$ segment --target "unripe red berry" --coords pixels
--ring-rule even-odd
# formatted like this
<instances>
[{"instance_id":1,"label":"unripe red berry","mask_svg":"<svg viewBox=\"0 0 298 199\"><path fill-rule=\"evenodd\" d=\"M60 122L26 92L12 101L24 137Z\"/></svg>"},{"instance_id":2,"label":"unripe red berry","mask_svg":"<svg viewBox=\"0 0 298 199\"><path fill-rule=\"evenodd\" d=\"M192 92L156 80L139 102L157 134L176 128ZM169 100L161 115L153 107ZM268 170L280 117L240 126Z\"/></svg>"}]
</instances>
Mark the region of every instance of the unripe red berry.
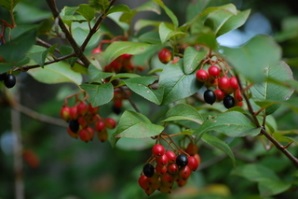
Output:
<instances>
[{"instance_id":1,"label":"unripe red berry","mask_svg":"<svg viewBox=\"0 0 298 199\"><path fill-rule=\"evenodd\" d=\"M185 150L186 152L187 153L191 156L198 153L198 147L195 143L191 142L187 145L187 146Z\"/></svg>"},{"instance_id":2,"label":"unripe red berry","mask_svg":"<svg viewBox=\"0 0 298 199\"><path fill-rule=\"evenodd\" d=\"M162 62L164 64L166 64L172 60L172 54L170 50L166 48L163 48L163 49L159 51L158 56L158 57L161 63Z\"/></svg>"},{"instance_id":3,"label":"unripe red berry","mask_svg":"<svg viewBox=\"0 0 298 199\"><path fill-rule=\"evenodd\" d=\"M194 171L198 168L199 164L198 160L193 156L189 156L188 159L188 167L193 171Z\"/></svg>"},{"instance_id":4,"label":"unripe red berry","mask_svg":"<svg viewBox=\"0 0 298 199\"><path fill-rule=\"evenodd\" d=\"M182 168L179 172L179 176L183 179L185 179L185 180L189 178L187 177L189 177L191 173L191 168L190 170L189 166L186 165L186 166Z\"/></svg>"},{"instance_id":5,"label":"unripe red berry","mask_svg":"<svg viewBox=\"0 0 298 199\"><path fill-rule=\"evenodd\" d=\"M230 80L227 76L223 76L223 77L218 78L218 85L219 89L220 89L227 94L230 94L233 90L233 89L230 84Z\"/></svg>"},{"instance_id":6,"label":"unripe red berry","mask_svg":"<svg viewBox=\"0 0 298 199\"><path fill-rule=\"evenodd\" d=\"M176 159L176 155L173 151L169 150L165 152L165 154L168 158L168 162L175 163Z\"/></svg>"},{"instance_id":7,"label":"unripe red berry","mask_svg":"<svg viewBox=\"0 0 298 199\"><path fill-rule=\"evenodd\" d=\"M165 149L164 146L163 146L160 144L155 144L152 148L152 154L156 156L161 156L165 153Z\"/></svg>"},{"instance_id":8,"label":"unripe red berry","mask_svg":"<svg viewBox=\"0 0 298 199\"><path fill-rule=\"evenodd\" d=\"M88 105L86 104L82 101L77 105L77 110L79 115L85 115L88 111Z\"/></svg>"},{"instance_id":9,"label":"unripe red berry","mask_svg":"<svg viewBox=\"0 0 298 199\"><path fill-rule=\"evenodd\" d=\"M218 89L217 89L213 91L215 92L214 93L216 97L216 101L222 101L224 99L225 95L225 94L222 90Z\"/></svg>"},{"instance_id":10,"label":"unripe red berry","mask_svg":"<svg viewBox=\"0 0 298 199\"><path fill-rule=\"evenodd\" d=\"M107 128L114 129L115 128L117 124L115 120L112 118L105 118L104 123L105 121L105 125Z\"/></svg>"},{"instance_id":11,"label":"unripe red berry","mask_svg":"<svg viewBox=\"0 0 298 199\"><path fill-rule=\"evenodd\" d=\"M60 111L60 116L63 120L67 121L70 120L70 107L66 106L63 106Z\"/></svg>"},{"instance_id":12,"label":"unripe red berry","mask_svg":"<svg viewBox=\"0 0 298 199\"><path fill-rule=\"evenodd\" d=\"M209 75L207 71L203 69L199 69L198 71L197 69L195 76L196 74L196 79L201 82L205 82L209 79Z\"/></svg>"},{"instance_id":13,"label":"unripe red berry","mask_svg":"<svg viewBox=\"0 0 298 199\"><path fill-rule=\"evenodd\" d=\"M105 123L102 119L98 119L98 120L95 125L96 130L100 132L101 131L102 131L106 128L106 124Z\"/></svg>"},{"instance_id":14,"label":"unripe red berry","mask_svg":"<svg viewBox=\"0 0 298 199\"><path fill-rule=\"evenodd\" d=\"M231 88L235 90L239 88L239 86L237 78L234 76L230 78L230 84Z\"/></svg>"},{"instance_id":15,"label":"unripe red berry","mask_svg":"<svg viewBox=\"0 0 298 199\"><path fill-rule=\"evenodd\" d=\"M214 65L212 65L208 68L208 72L210 76L214 77L218 77L220 75L221 71L222 70L218 67Z\"/></svg>"}]
</instances>

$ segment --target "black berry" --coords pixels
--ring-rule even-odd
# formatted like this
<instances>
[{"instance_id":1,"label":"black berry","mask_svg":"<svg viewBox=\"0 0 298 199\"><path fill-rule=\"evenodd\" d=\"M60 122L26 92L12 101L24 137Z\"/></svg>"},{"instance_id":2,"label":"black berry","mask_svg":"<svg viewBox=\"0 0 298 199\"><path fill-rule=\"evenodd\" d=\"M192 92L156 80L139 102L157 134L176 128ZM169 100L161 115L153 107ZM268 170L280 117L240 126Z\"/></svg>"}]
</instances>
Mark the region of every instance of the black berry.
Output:
<instances>
[{"instance_id":1,"label":"black berry","mask_svg":"<svg viewBox=\"0 0 298 199\"><path fill-rule=\"evenodd\" d=\"M16 79L14 75L10 74L6 74L6 76L4 78L4 84L7 88L11 88L15 86L16 82Z\"/></svg>"},{"instance_id":2,"label":"black berry","mask_svg":"<svg viewBox=\"0 0 298 199\"><path fill-rule=\"evenodd\" d=\"M69 127L72 132L77 133L79 129L79 125L80 127L78 120L70 120L69 123Z\"/></svg>"},{"instance_id":3,"label":"black berry","mask_svg":"<svg viewBox=\"0 0 298 199\"><path fill-rule=\"evenodd\" d=\"M147 177L152 177L154 174L154 166L152 164L148 163L144 165L143 170L143 174Z\"/></svg>"},{"instance_id":4,"label":"black berry","mask_svg":"<svg viewBox=\"0 0 298 199\"><path fill-rule=\"evenodd\" d=\"M113 105L112 110L113 112L118 115L122 112L122 109L118 107L114 106Z\"/></svg>"},{"instance_id":5,"label":"black berry","mask_svg":"<svg viewBox=\"0 0 298 199\"><path fill-rule=\"evenodd\" d=\"M235 101L234 97L233 97L229 95L228 95L224 97L223 102L224 106L228 109L234 106L235 106Z\"/></svg>"},{"instance_id":6,"label":"black berry","mask_svg":"<svg viewBox=\"0 0 298 199\"><path fill-rule=\"evenodd\" d=\"M208 89L208 91L207 89L204 93L204 101L209 104L213 104L216 100L216 96L214 92L213 91Z\"/></svg>"},{"instance_id":7,"label":"black berry","mask_svg":"<svg viewBox=\"0 0 298 199\"><path fill-rule=\"evenodd\" d=\"M188 158L185 154L181 154L177 156L176 159L176 163L179 167L183 167L187 165L188 163Z\"/></svg>"}]
</instances>

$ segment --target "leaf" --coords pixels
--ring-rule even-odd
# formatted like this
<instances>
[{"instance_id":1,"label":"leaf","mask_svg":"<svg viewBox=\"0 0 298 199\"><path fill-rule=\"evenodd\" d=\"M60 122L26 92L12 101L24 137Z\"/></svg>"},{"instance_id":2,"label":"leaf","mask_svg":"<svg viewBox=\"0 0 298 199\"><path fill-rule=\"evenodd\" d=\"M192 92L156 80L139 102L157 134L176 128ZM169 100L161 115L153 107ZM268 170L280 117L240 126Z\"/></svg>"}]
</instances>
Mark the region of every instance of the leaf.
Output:
<instances>
[{"instance_id":1,"label":"leaf","mask_svg":"<svg viewBox=\"0 0 298 199\"><path fill-rule=\"evenodd\" d=\"M5 61L10 63L13 64L18 62L25 58L26 54L34 44L36 40L35 41L36 35L36 30L34 29L29 31L28 31L23 34L22 34L16 38L11 40L3 45L0 46L0 53L1 57L3 57Z\"/></svg>"},{"instance_id":2,"label":"leaf","mask_svg":"<svg viewBox=\"0 0 298 199\"><path fill-rule=\"evenodd\" d=\"M147 86L155 82L158 78L153 76L150 77L140 77L132 78L125 80L124 81L124 82L128 88L129 88L134 92L144 98L154 103L159 105L161 103L163 95L163 89L153 90Z\"/></svg>"},{"instance_id":3,"label":"leaf","mask_svg":"<svg viewBox=\"0 0 298 199\"><path fill-rule=\"evenodd\" d=\"M163 71L161 72L159 82L160 87L164 87L164 95L163 99L162 104L168 104L175 101L188 97L192 95L197 91L196 82L195 75L185 75L181 67L181 61L175 64L167 64Z\"/></svg>"},{"instance_id":4,"label":"leaf","mask_svg":"<svg viewBox=\"0 0 298 199\"><path fill-rule=\"evenodd\" d=\"M290 188L291 184L286 182L281 181L275 173L270 169L260 164L248 164L235 168L232 173L232 174L236 175L241 176L253 182L257 182L260 193L264 196L268 196L273 195L284 192L285 191Z\"/></svg>"},{"instance_id":5,"label":"leaf","mask_svg":"<svg viewBox=\"0 0 298 199\"><path fill-rule=\"evenodd\" d=\"M278 82L288 82L292 80L294 80L292 71L291 70L289 66L284 62L279 62L278 64L270 65L269 66L265 68L265 70L264 74L267 80L263 83L259 84L255 84L251 89L251 90L253 97L257 102L257 104L261 105L261 106L266 108L266 115L271 114L280 106L277 104L265 104L265 106L263 106L262 102L267 100L278 101L282 102L289 99L292 94L293 94L294 90L290 88L287 88L283 86L276 83L269 81L271 80L275 80Z\"/></svg>"},{"instance_id":6,"label":"leaf","mask_svg":"<svg viewBox=\"0 0 298 199\"><path fill-rule=\"evenodd\" d=\"M260 133L260 129L255 127L255 126L250 119L243 114L239 112L235 111L232 111L228 112L224 112L212 117L205 120L198 130L199 133L202 134L206 132L214 131L225 134L226 135L230 137L237 137L250 135L251 136L255 136Z\"/></svg>"},{"instance_id":7,"label":"leaf","mask_svg":"<svg viewBox=\"0 0 298 199\"><path fill-rule=\"evenodd\" d=\"M194 122L198 124L202 124L203 117L202 119L202 117L195 108L187 104L179 104L169 109L169 110L166 114L166 119L162 121L164 122L173 121L186 120Z\"/></svg>"},{"instance_id":8,"label":"leaf","mask_svg":"<svg viewBox=\"0 0 298 199\"><path fill-rule=\"evenodd\" d=\"M81 88L86 91L89 97L88 100L92 105L93 106L100 106L106 104L112 100L113 98L114 91L113 86L111 83L107 83L103 84L84 84L80 85Z\"/></svg>"},{"instance_id":9,"label":"leaf","mask_svg":"<svg viewBox=\"0 0 298 199\"><path fill-rule=\"evenodd\" d=\"M118 57L123 54L129 54L134 55L144 53L148 50L155 46L147 43L134 42L126 41L117 41L119 42L114 42L110 45L107 48L103 53L103 57L104 63L101 65L106 65L108 64Z\"/></svg>"},{"instance_id":10,"label":"leaf","mask_svg":"<svg viewBox=\"0 0 298 199\"><path fill-rule=\"evenodd\" d=\"M122 115L119 122L117 129L116 134L115 134L117 138L125 137L128 138L147 138L158 135L159 134L163 131L164 127L159 125L153 124L151 122L147 117L139 113L134 112L130 111L125 111Z\"/></svg>"},{"instance_id":11,"label":"leaf","mask_svg":"<svg viewBox=\"0 0 298 199\"><path fill-rule=\"evenodd\" d=\"M202 137L202 139L203 141L211 146L212 146L222 151L230 157L233 163L234 166L235 164L235 158L233 153L231 149L228 144L227 144L223 141L216 137L208 134L204 134Z\"/></svg>"},{"instance_id":12,"label":"leaf","mask_svg":"<svg viewBox=\"0 0 298 199\"><path fill-rule=\"evenodd\" d=\"M22 0L2 0L4 1L0 1L0 6L2 6L7 9L7 10L12 11L17 4L17 3L21 1Z\"/></svg>"},{"instance_id":13,"label":"leaf","mask_svg":"<svg viewBox=\"0 0 298 199\"><path fill-rule=\"evenodd\" d=\"M208 52L206 49L198 50L192 47L187 47L185 50L183 60L183 65L184 73L186 74L190 74L194 72L197 67L198 67L200 62L207 56Z\"/></svg>"},{"instance_id":14,"label":"leaf","mask_svg":"<svg viewBox=\"0 0 298 199\"><path fill-rule=\"evenodd\" d=\"M63 62L58 62L45 66L42 69L41 67L28 70L28 74L29 74L38 81L44 83L50 84L61 83L69 82L74 83L78 85L82 83L82 78L81 74L74 71L72 69L67 63Z\"/></svg>"},{"instance_id":15,"label":"leaf","mask_svg":"<svg viewBox=\"0 0 298 199\"><path fill-rule=\"evenodd\" d=\"M275 64L279 62L281 58L281 48L277 44L271 37L263 35L259 35L254 37L245 44L237 48L222 47L220 51L224 57L239 73L247 78L253 82L258 83L264 81L265 77L264 70L269 66Z\"/></svg>"},{"instance_id":16,"label":"leaf","mask_svg":"<svg viewBox=\"0 0 298 199\"><path fill-rule=\"evenodd\" d=\"M143 19L139 19L138 22L137 20L134 26L134 30L137 32L144 28L149 26L158 27L160 24L160 22L156 21Z\"/></svg>"},{"instance_id":17,"label":"leaf","mask_svg":"<svg viewBox=\"0 0 298 199\"><path fill-rule=\"evenodd\" d=\"M82 15L86 20L90 22L94 17L95 15L95 9L89 5L87 4L80 4L77 10L75 11L78 13Z\"/></svg>"},{"instance_id":18,"label":"leaf","mask_svg":"<svg viewBox=\"0 0 298 199\"><path fill-rule=\"evenodd\" d=\"M110 77L114 74L113 73L103 72L94 66L92 65L91 64L88 68L88 72L90 80L90 81L97 82L101 82L106 78Z\"/></svg>"},{"instance_id":19,"label":"leaf","mask_svg":"<svg viewBox=\"0 0 298 199\"><path fill-rule=\"evenodd\" d=\"M161 7L165 12L171 20L174 26L177 27L178 27L179 23L177 18L173 12L164 4L162 0L152 0Z\"/></svg>"},{"instance_id":20,"label":"leaf","mask_svg":"<svg viewBox=\"0 0 298 199\"><path fill-rule=\"evenodd\" d=\"M162 22L161 24L160 22L159 29L159 35L161 42L161 43L165 43L173 37L182 36L186 35L186 33L181 31L175 30L174 27L171 27L172 24L170 24Z\"/></svg>"},{"instance_id":21,"label":"leaf","mask_svg":"<svg viewBox=\"0 0 298 199\"><path fill-rule=\"evenodd\" d=\"M34 45L30 50L28 53L28 57L33 60L36 64L38 64L42 67L43 67L47 57L48 53L53 53L56 46L54 45L49 48L45 48L40 46Z\"/></svg>"}]
</instances>

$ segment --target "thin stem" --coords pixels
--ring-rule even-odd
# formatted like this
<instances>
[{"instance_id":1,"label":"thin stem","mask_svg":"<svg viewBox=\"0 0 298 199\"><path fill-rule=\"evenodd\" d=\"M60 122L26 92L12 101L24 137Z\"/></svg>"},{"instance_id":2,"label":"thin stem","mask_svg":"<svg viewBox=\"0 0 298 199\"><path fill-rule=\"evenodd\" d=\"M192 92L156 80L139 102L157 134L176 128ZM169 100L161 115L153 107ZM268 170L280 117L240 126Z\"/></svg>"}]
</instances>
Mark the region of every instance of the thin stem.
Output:
<instances>
[{"instance_id":1,"label":"thin stem","mask_svg":"<svg viewBox=\"0 0 298 199\"><path fill-rule=\"evenodd\" d=\"M58 21L59 26L63 32L64 32L65 36L74 50L75 53L79 59L83 62L85 67L88 67L90 63L88 59L87 59L83 53L83 52L74 39L66 26L60 17L59 14L56 4L55 0L47 0L47 3L52 13L54 18L59 20Z\"/></svg>"},{"instance_id":2,"label":"thin stem","mask_svg":"<svg viewBox=\"0 0 298 199\"><path fill-rule=\"evenodd\" d=\"M127 94L123 88L124 87L119 87L119 88L125 97L127 99L128 99L129 102L136 112L140 113L140 110L139 109L129 96Z\"/></svg>"}]
</instances>

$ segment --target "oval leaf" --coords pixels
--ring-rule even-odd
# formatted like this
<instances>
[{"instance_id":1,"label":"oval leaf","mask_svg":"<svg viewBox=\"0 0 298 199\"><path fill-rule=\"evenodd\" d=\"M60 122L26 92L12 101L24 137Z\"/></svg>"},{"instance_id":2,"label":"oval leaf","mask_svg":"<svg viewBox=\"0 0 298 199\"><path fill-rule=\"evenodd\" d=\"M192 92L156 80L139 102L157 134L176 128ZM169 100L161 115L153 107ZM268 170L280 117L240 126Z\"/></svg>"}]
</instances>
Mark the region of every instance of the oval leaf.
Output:
<instances>
[{"instance_id":1,"label":"oval leaf","mask_svg":"<svg viewBox=\"0 0 298 199\"><path fill-rule=\"evenodd\" d=\"M98 106L103 105L111 101L113 97L114 91L113 85L111 83L107 83L105 84L100 84L102 85L94 84L82 84L80 87L84 90L86 91L89 96L88 100L92 105L93 106Z\"/></svg>"},{"instance_id":2,"label":"oval leaf","mask_svg":"<svg viewBox=\"0 0 298 199\"><path fill-rule=\"evenodd\" d=\"M183 63L183 67L185 74L190 74L195 71L195 70L198 66L201 61L207 56L208 52L206 49L203 49L199 51L195 49L192 47L187 47L185 50L184 54Z\"/></svg>"}]
</instances>

